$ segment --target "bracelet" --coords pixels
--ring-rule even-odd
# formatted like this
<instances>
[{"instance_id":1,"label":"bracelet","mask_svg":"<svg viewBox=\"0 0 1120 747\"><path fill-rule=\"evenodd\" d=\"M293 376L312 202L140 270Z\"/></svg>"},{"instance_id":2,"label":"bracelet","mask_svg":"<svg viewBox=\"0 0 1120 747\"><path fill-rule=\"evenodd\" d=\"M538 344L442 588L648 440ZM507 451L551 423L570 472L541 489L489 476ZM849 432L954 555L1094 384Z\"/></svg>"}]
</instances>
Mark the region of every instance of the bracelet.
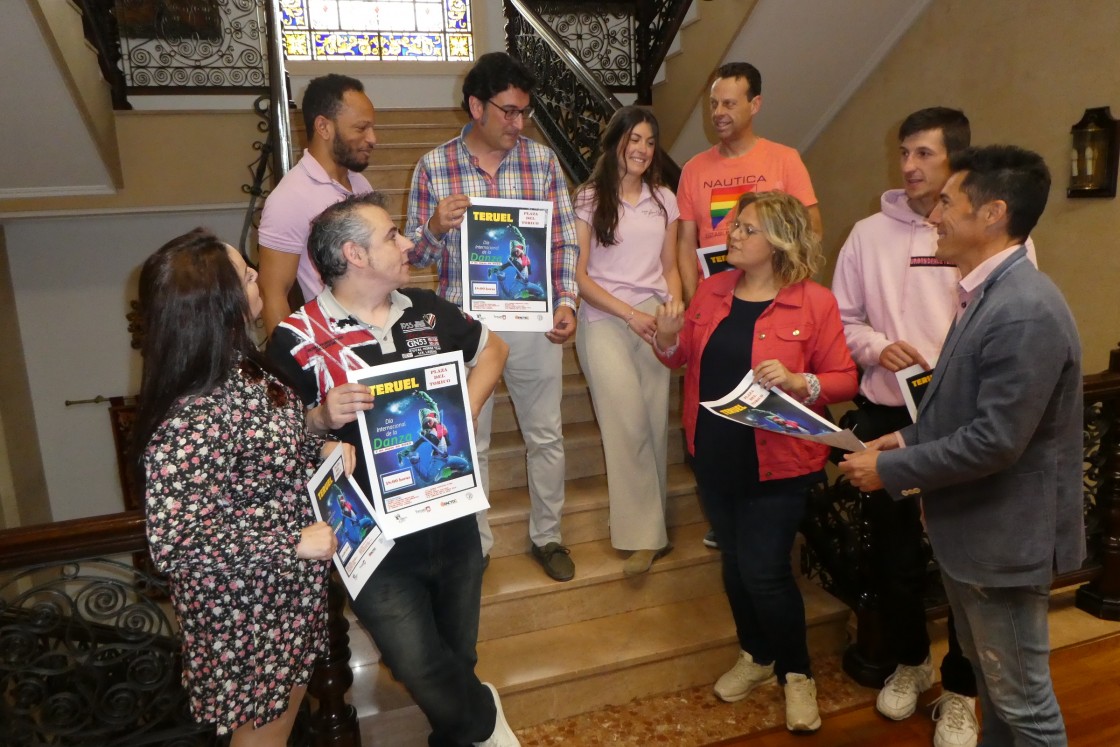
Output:
<instances>
[{"instance_id":1,"label":"bracelet","mask_svg":"<svg viewBox=\"0 0 1120 747\"><path fill-rule=\"evenodd\" d=\"M809 394L802 403L808 405L814 404L820 396L821 392L821 388L819 380L816 375L809 373L802 373L803 377L805 378Z\"/></svg>"},{"instance_id":2,"label":"bracelet","mask_svg":"<svg viewBox=\"0 0 1120 747\"><path fill-rule=\"evenodd\" d=\"M635 314L635 309L631 308L628 316L625 321L628 327L634 318Z\"/></svg>"}]
</instances>

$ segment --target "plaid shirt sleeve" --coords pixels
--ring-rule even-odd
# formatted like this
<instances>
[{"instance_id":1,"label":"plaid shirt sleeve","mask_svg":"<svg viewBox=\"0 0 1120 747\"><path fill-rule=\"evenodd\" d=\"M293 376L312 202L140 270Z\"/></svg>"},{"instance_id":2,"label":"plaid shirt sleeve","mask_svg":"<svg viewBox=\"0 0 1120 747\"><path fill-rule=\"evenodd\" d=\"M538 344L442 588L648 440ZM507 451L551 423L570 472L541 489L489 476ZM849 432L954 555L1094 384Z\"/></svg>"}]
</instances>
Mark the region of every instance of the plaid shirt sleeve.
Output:
<instances>
[{"instance_id":1,"label":"plaid shirt sleeve","mask_svg":"<svg viewBox=\"0 0 1120 747\"><path fill-rule=\"evenodd\" d=\"M567 306L575 312L578 295L578 289L575 278L576 265L579 252L575 229L575 218L562 169L555 154L549 151L548 178L547 194L544 198L554 205L552 224L552 278L555 296L554 303L554 310L560 306Z\"/></svg>"},{"instance_id":2,"label":"plaid shirt sleeve","mask_svg":"<svg viewBox=\"0 0 1120 747\"><path fill-rule=\"evenodd\" d=\"M432 190L432 176L429 169L428 158L424 157L417 165L413 173L408 201L408 208L405 233L415 244L409 255L410 263L417 267L426 267L443 258L444 242L433 235L427 225L438 204L438 200Z\"/></svg>"}]
</instances>

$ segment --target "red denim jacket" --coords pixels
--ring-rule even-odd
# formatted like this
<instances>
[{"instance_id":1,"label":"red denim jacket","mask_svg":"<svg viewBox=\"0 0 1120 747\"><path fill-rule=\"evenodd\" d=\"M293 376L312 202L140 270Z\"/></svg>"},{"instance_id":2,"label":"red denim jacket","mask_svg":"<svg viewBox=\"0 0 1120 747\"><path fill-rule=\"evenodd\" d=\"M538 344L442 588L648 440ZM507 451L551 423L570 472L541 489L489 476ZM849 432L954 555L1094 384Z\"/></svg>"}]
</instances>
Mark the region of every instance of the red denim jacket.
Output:
<instances>
[{"instance_id":1,"label":"red denim jacket","mask_svg":"<svg viewBox=\"0 0 1120 747\"><path fill-rule=\"evenodd\" d=\"M755 324L752 351L752 367L765 360L778 359L793 373L814 373L819 379L821 395L811 408L823 414L825 405L849 400L856 394L858 385L857 370L848 350L835 298L828 289L809 279L783 288ZM685 320L676 349L668 356L655 348L655 352L667 367L688 366L684 381L682 418L689 450L693 455L699 403L700 363L706 344L719 323L729 315L735 286L742 274L739 270L721 272L702 282L685 314ZM830 447L804 440L754 429L761 481L799 476L824 468Z\"/></svg>"}]
</instances>

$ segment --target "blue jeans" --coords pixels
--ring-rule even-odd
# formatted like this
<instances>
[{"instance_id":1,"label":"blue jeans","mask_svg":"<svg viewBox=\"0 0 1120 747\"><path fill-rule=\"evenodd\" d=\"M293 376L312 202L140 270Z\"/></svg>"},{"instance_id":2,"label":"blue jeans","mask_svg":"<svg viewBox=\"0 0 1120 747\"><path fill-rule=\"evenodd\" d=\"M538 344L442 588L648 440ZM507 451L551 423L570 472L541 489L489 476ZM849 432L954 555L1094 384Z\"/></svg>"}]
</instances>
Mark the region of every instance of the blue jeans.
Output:
<instances>
[{"instance_id":1,"label":"blue jeans","mask_svg":"<svg viewBox=\"0 0 1120 747\"><path fill-rule=\"evenodd\" d=\"M983 720L983 730L980 744L984 747L1063 747L1068 744L1064 723L1053 689L1050 675L1048 626L1049 586L1007 587L983 587L956 581L943 573L944 586L955 617L960 643L975 672Z\"/></svg>"},{"instance_id":2,"label":"blue jeans","mask_svg":"<svg viewBox=\"0 0 1120 747\"><path fill-rule=\"evenodd\" d=\"M740 648L762 665L773 663L780 682L784 684L786 673L811 674L807 645L804 603L792 569L791 556L794 540L807 507L808 487L821 478L819 472L796 478L761 482L746 477L733 489L701 483L699 493L721 551L723 581L736 627Z\"/></svg>"},{"instance_id":3,"label":"blue jeans","mask_svg":"<svg viewBox=\"0 0 1120 747\"><path fill-rule=\"evenodd\" d=\"M462 747L487 739L493 731L497 714L492 695L475 674L482 576L482 557L476 520L472 515L401 537L351 605L360 622L371 634L393 676L406 687L432 727L429 743L432 747Z\"/></svg>"}]
</instances>

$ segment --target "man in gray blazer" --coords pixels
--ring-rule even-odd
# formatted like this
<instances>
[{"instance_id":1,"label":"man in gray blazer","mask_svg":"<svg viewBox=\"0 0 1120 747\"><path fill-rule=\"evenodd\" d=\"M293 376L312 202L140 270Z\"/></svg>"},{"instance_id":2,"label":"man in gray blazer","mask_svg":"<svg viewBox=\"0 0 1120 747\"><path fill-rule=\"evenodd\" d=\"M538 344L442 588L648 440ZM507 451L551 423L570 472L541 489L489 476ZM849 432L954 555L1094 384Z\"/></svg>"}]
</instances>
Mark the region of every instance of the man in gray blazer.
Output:
<instances>
[{"instance_id":1,"label":"man in gray blazer","mask_svg":"<svg viewBox=\"0 0 1120 747\"><path fill-rule=\"evenodd\" d=\"M848 455L840 468L860 490L886 489L896 500L919 500L964 650L978 677L985 746L1066 745L1065 728L1050 679L1047 611L1052 573L1078 569L1085 557L1082 499L1082 387L1080 342L1072 314L1056 286L1027 260L1023 243L1045 207L1051 176L1039 155L1009 145L967 149L951 158L952 173L929 220L938 230L937 256L960 267L960 307L918 411L917 423L871 442L867 451Z\"/></svg>"}]
</instances>

